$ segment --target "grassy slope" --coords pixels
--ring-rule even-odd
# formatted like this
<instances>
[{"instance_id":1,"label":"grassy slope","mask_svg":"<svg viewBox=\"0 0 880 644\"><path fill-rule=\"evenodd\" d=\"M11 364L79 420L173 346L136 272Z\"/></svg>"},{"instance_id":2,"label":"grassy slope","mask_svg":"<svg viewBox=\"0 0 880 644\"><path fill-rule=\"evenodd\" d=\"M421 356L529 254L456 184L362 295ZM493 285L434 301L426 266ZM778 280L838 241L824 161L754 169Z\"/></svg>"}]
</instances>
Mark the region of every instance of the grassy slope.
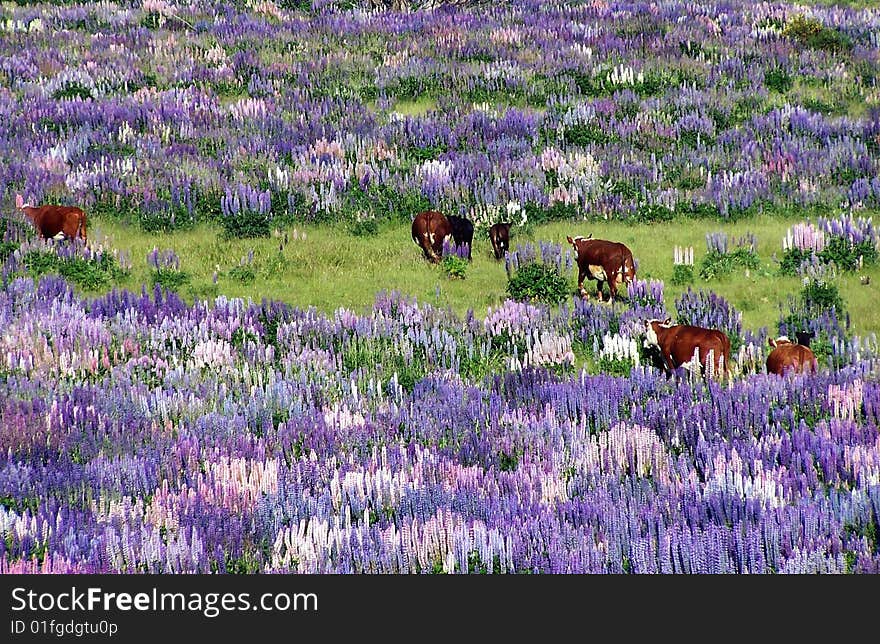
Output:
<instances>
[{"instance_id":1,"label":"grassy slope","mask_svg":"<svg viewBox=\"0 0 880 644\"><path fill-rule=\"evenodd\" d=\"M506 276L503 262L494 261L488 239L476 238L472 263L464 280L447 279L438 267L423 261L406 225L386 225L376 237L354 237L342 228L298 227L297 232L305 230L308 238L295 240L291 229L289 244L279 253L279 238L226 241L208 226L169 235L151 235L114 221L96 219L92 224L93 240L106 235L110 246L129 252L134 271L122 286L139 289L140 284L151 282L145 256L153 247L174 249L181 258L181 269L190 274L190 282L180 290L187 299L223 294L232 297L278 299L299 306L313 305L326 312L342 306L361 311L372 303L377 291L396 289L435 305L450 306L460 314L472 308L479 317L485 315L488 306L496 306L505 298ZM722 230L733 236L750 231L757 235L762 268L747 276L740 274L708 283L698 279L694 286L713 289L742 311L745 328L775 327L780 303L800 291L799 279L776 276L772 253L781 254L781 240L788 227L801 219L764 216L740 223L692 222L630 226L619 223L595 224L556 223L534 228L532 236L517 235L511 243L542 239L565 243L566 235L580 234L622 241L631 247L640 265L639 276L665 280L667 304L672 309L675 297L685 289L670 286L674 245L694 245L697 266L705 253L705 233ZM880 331L880 312L877 308L880 268L876 265L865 272L872 278L869 286L860 285L857 275L842 275L839 280L841 292L851 314L854 331L861 334ZM246 285L229 274L231 270L253 248L256 280ZM219 265L218 284L212 284L212 275ZM569 276L574 287L576 272Z\"/></svg>"}]
</instances>

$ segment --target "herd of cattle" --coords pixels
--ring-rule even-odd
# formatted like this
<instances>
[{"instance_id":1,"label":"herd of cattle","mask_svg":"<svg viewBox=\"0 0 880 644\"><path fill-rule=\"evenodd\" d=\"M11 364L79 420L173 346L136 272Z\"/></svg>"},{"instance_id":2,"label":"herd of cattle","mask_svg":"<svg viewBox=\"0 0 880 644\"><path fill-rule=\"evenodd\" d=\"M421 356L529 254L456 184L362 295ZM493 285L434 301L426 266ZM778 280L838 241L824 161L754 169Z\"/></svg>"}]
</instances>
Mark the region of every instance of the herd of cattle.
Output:
<instances>
[{"instance_id":1,"label":"herd of cattle","mask_svg":"<svg viewBox=\"0 0 880 644\"><path fill-rule=\"evenodd\" d=\"M720 375L729 374L731 345L728 336L721 330L682 324L673 325L670 318L662 321L655 319L645 321L645 348L655 351L663 369L670 373L681 366L698 365L702 371ZM623 243L589 237L567 237L568 243L574 248L578 270L578 291L583 298L589 297L583 281L588 278L597 281L597 300L603 301L604 282L608 284L610 301L616 297L620 286L634 281L636 273L635 262L631 250ZM440 262L444 241L450 234L456 245L467 244L469 258L474 228L472 222L460 216L445 216L434 209L417 213L412 224L412 239L421 248L428 261ZM789 371L815 373L818 369L818 361L809 346L810 334L799 334L797 344L784 335L770 341L771 351L766 361L767 372L781 375ZM503 259L509 247L510 223L497 223L490 228L488 234L496 260Z\"/></svg>"},{"instance_id":2,"label":"herd of cattle","mask_svg":"<svg viewBox=\"0 0 880 644\"><path fill-rule=\"evenodd\" d=\"M670 318L663 321L654 319L645 321L645 347L657 351L661 365L668 372L683 366L698 364L702 370L718 374L728 374L730 359L730 340L723 331L688 325L673 325ZM589 297L583 282L588 278L597 281L597 300L603 301L604 282L608 284L609 300L614 300L621 285L630 283L635 279L636 267L632 252L622 243L589 237L567 237L568 243L574 248L578 269L578 291L583 298ZM449 236L459 246L465 245L470 260L474 229L473 222L461 216L446 216L435 209L417 213L412 223L412 239L422 250L426 258L435 263L441 261L444 242ZM33 224L40 236L46 239L86 239L86 216L82 209L74 206L48 205L35 206L26 204L20 195L16 195L16 206ZM802 335L796 344L784 336L769 341L773 349L767 359L767 372L781 375L786 371L817 372L818 360L809 347L809 335ZM511 223L495 223L489 230L488 234L495 258L503 259L508 251Z\"/></svg>"}]
</instances>

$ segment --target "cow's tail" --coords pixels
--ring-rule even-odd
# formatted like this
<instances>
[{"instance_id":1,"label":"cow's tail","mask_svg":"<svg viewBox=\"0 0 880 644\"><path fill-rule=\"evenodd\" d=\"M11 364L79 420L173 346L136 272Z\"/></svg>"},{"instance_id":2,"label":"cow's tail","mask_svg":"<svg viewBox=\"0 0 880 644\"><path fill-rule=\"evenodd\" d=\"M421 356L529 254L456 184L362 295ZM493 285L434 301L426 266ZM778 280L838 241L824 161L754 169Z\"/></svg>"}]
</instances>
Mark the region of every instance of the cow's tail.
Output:
<instances>
[{"instance_id":1,"label":"cow's tail","mask_svg":"<svg viewBox=\"0 0 880 644\"><path fill-rule=\"evenodd\" d=\"M77 236L81 237L84 242L86 242L87 238L86 221L86 217L85 213L81 211L78 220Z\"/></svg>"}]
</instances>

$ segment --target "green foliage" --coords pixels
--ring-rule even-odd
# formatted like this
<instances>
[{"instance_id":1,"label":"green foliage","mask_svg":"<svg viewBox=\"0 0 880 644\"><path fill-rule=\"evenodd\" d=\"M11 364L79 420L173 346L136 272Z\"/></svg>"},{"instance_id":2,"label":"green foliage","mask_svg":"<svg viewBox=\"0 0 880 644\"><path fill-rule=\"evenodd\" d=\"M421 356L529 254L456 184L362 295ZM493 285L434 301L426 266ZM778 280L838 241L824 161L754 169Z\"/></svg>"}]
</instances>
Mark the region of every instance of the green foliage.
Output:
<instances>
[{"instance_id":1,"label":"green foliage","mask_svg":"<svg viewBox=\"0 0 880 644\"><path fill-rule=\"evenodd\" d=\"M19 247L19 244L15 242L4 242L0 241L0 263L5 262L7 258L13 254Z\"/></svg>"},{"instance_id":2,"label":"green foliage","mask_svg":"<svg viewBox=\"0 0 880 644\"><path fill-rule=\"evenodd\" d=\"M378 221L374 218L371 217L367 218L361 218L354 221L349 227L351 234L358 237L371 237L377 235L379 231L379 226Z\"/></svg>"},{"instance_id":3,"label":"green foliage","mask_svg":"<svg viewBox=\"0 0 880 644\"><path fill-rule=\"evenodd\" d=\"M443 271L449 278L456 279L464 279L466 274L469 263L466 259L453 255L445 255L441 262L441 267Z\"/></svg>"},{"instance_id":4,"label":"green foliage","mask_svg":"<svg viewBox=\"0 0 880 644\"><path fill-rule=\"evenodd\" d=\"M587 124L576 124L566 127L563 134L563 140L566 145L581 146L587 146L591 144L597 144L601 145L613 140L613 136L604 132L599 124L595 123Z\"/></svg>"},{"instance_id":5,"label":"green foliage","mask_svg":"<svg viewBox=\"0 0 880 644\"><path fill-rule=\"evenodd\" d=\"M642 204L638 206L634 217L637 221L645 223L666 222L672 221L675 217L675 213L667 207L661 204Z\"/></svg>"},{"instance_id":6,"label":"green foliage","mask_svg":"<svg viewBox=\"0 0 880 644\"><path fill-rule=\"evenodd\" d=\"M837 285L830 281L809 280L805 286L801 289L801 298L808 310L823 309L829 309L833 307L841 314L844 310L844 304Z\"/></svg>"},{"instance_id":7,"label":"green foliage","mask_svg":"<svg viewBox=\"0 0 880 644\"><path fill-rule=\"evenodd\" d=\"M693 266L684 264L678 264L673 266L673 273L670 282L672 285L679 286L684 286L693 284L694 280L694 271Z\"/></svg>"},{"instance_id":8,"label":"green foliage","mask_svg":"<svg viewBox=\"0 0 880 644\"><path fill-rule=\"evenodd\" d=\"M877 260L877 250L875 246L869 239L857 244L852 244L847 238L834 236L830 238L825 247L817 256L825 263L834 263L839 269L850 271L858 270L861 257L864 264L874 264Z\"/></svg>"},{"instance_id":9,"label":"green foliage","mask_svg":"<svg viewBox=\"0 0 880 644\"><path fill-rule=\"evenodd\" d=\"M507 292L514 299L520 301L534 301L552 304L558 304L568 297L570 290L568 282L555 267L536 262L520 267L508 280Z\"/></svg>"},{"instance_id":10,"label":"green foliage","mask_svg":"<svg viewBox=\"0 0 880 644\"><path fill-rule=\"evenodd\" d=\"M92 99L93 95L90 89L76 82L68 82L56 90L52 94L52 98L56 100L74 99L78 98L83 100Z\"/></svg>"},{"instance_id":11,"label":"green foliage","mask_svg":"<svg viewBox=\"0 0 880 644\"><path fill-rule=\"evenodd\" d=\"M256 279L256 274L251 264L244 265L240 264L231 269L229 272L229 276L242 284L252 284Z\"/></svg>"},{"instance_id":12,"label":"green foliage","mask_svg":"<svg viewBox=\"0 0 880 644\"><path fill-rule=\"evenodd\" d=\"M709 251L703 258L699 271L700 276L706 280L712 280L729 274L733 271L734 265L730 254L716 251Z\"/></svg>"},{"instance_id":13,"label":"green foliage","mask_svg":"<svg viewBox=\"0 0 880 644\"><path fill-rule=\"evenodd\" d=\"M760 261L755 252L744 246L727 253L722 253L714 250L707 252L702 261L699 271L700 276L707 281L720 278L728 275L738 268L753 270L760 266Z\"/></svg>"},{"instance_id":14,"label":"green foliage","mask_svg":"<svg viewBox=\"0 0 880 644\"><path fill-rule=\"evenodd\" d=\"M258 212L243 209L234 216L228 216L223 218L223 227L227 238L234 238L241 239L263 237L269 237L271 233L272 223L272 219L270 214L262 214Z\"/></svg>"},{"instance_id":15,"label":"green foliage","mask_svg":"<svg viewBox=\"0 0 880 644\"><path fill-rule=\"evenodd\" d=\"M800 14L791 18L785 25L783 29L783 35L787 36L808 47L815 49L820 49L834 53L847 52L852 49L853 43L849 36L838 30L824 25L817 19Z\"/></svg>"},{"instance_id":16,"label":"green foliage","mask_svg":"<svg viewBox=\"0 0 880 644\"><path fill-rule=\"evenodd\" d=\"M22 259L23 263L29 274L34 277L53 272L57 269L59 258L54 252L33 250L26 253Z\"/></svg>"},{"instance_id":17,"label":"green foliage","mask_svg":"<svg viewBox=\"0 0 880 644\"><path fill-rule=\"evenodd\" d=\"M792 247L784 251L779 269L780 274L786 276L795 276L799 274L799 270L804 261L808 260L813 253L808 250L802 250L795 247Z\"/></svg>"},{"instance_id":18,"label":"green foliage","mask_svg":"<svg viewBox=\"0 0 880 644\"><path fill-rule=\"evenodd\" d=\"M765 72L765 86L770 89L780 93L784 93L791 89L794 81L790 74L783 68L776 67Z\"/></svg>"},{"instance_id":19,"label":"green foliage","mask_svg":"<svg viewBox=\"0 0 880 644\"><path fill-rule=\"evenodd\" d=\"M87 290L97 290L110 284L113 280L112 272L103 267L98 263L77 257L58 262L57 270L62 276L75 283Z\"/></svg>"},{"instance_id":20,"label":"green foliage","mask_svg":"<svg viewBox=\"0 0 880 644\"><path fill-rule=\"evenodd\" d=\"M171 291L177 291L180 287L189 282L190 278L186 272L169 268L161 268L157 270L153 269L151 278L153 285L160 285L165 289Z\"/></svg>"},{"instance_id":21,"label":"green foliage","mask_svg":"<svg viewBox=\"0 0 880 644\"><path fill-rule=\"evenodd\" d=\"M101 289L125 277L128 273L122 269L115 258L107 252L90 259L77 256L69 258L62 258L52 251L32 250L25 254L22 261L29 274L34 277L49 273L56 273L84 289L92 291Z\"/></svg>"},{"instance_id":22,"label":"green foliage","mask_svg":"<svg viewBox=\"0 0 880 644\"><path fill-rule=\"evenodd\" d=\"M614 358L602 357L597 361L596 365L599 373L607 374L613 376L630 377L633 366L633 361Z\"/></svg>"},{"instance_id":23,"label":"green foliage","mask_svg":"<svg viewBox=\"0 0 880 644\"><path fill-rule=\"evenodd\" d=\"M519 455L515 450L510 453L502 452L499 455L499 469L502 471L514 471L517 469L519 462Z\"/></svg>"}]
</instances>

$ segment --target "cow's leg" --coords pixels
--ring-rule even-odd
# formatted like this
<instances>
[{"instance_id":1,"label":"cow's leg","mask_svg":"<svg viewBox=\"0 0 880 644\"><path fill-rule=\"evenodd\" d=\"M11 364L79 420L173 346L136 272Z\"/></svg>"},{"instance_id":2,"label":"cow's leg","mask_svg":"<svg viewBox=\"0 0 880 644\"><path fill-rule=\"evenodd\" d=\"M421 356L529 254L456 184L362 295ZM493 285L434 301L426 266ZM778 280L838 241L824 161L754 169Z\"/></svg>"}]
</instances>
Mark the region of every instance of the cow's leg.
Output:
<instances>
[{"instance_id":1,"label":"cow's leg","mask_svg":"<svg viewBox=\"0 0 880 644\"><path fill-rule=\"evenodd\" d=\"M581 296L585 299L589 299L589 295L583 285L584 280L586 277L587 272L583 269L579 269L578 282L578 290Z\"/></svg>"},{"instance_id":2,"label":"cow's leg","mask_svg":"<svg viewBox=\"0 0 880 644\"><path fill-rule=\"evenodd\" d=\"M597 298L599 302L603 302L603 281L597 279Z\"/></svg>"}]
</instances>

